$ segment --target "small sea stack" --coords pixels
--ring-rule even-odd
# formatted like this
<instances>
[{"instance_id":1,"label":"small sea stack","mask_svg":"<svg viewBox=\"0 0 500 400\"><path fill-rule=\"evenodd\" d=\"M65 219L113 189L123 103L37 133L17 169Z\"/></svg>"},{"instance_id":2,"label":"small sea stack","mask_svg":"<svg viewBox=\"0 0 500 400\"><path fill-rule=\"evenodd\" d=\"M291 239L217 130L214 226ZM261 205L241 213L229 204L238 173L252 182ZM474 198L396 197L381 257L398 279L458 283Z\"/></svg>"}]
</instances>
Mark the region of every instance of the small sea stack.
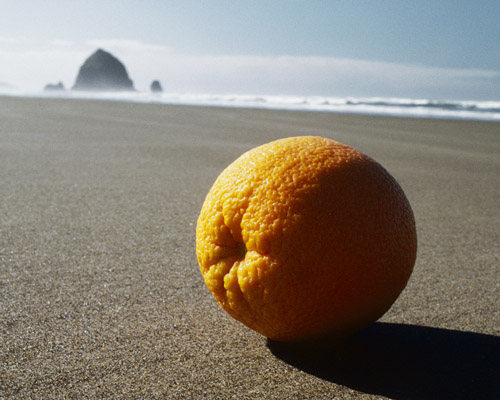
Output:
<instances>
[{"instance_id":1,"label":"small sea stack","mask_svg":"<svg viewBox=\"0 0 500 400\"><path fill-rule=\"evenodd\" d=\"M65 91L64 83L60 82L56 84L54 84L50 83L46 85L45 84L44 91L49 92Z\"/></svg>"},{"instance_id":2,"label":"small sea stack","mask_svg":"<svg viewBox=\"0 0 500 400\"><path fill-rule=\"evenodd\" d=\"M162 93L163 91L162 85L161 84L158 80L154 80L151 84L150 89L151 92L156 93Z\"/></svg>"}]
</instances>

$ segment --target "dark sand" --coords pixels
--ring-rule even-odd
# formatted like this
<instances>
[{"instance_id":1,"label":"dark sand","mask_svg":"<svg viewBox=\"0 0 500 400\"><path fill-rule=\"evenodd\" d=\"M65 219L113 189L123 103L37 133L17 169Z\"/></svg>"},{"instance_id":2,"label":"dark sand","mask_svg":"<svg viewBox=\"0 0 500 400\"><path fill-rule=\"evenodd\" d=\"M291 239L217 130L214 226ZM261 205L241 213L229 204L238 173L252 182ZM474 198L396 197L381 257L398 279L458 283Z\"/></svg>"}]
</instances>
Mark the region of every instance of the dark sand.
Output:
<instances>
[{"instance_id":1,"label":"dark sand","mask_svg":"<svg viewBox=\"0 0 500 400\"><path fill-rule=\"evenodd\" d=\"M58 398L363 399L387 397L397 399L500 399L500 123L392 118L316 113L150 105L93 101L28 99L0 97L0 339L0 398ZM419 251L415 270L405 291L382 320L345 343L309 348L274 344L231 319L217 304L204 285L195 256L195 223L206 193L221 170L244 151L271 140L292 135L322 135L353 146L380 161L402 185L415 211L419 237Z\"/></svg>"}]
</instances>

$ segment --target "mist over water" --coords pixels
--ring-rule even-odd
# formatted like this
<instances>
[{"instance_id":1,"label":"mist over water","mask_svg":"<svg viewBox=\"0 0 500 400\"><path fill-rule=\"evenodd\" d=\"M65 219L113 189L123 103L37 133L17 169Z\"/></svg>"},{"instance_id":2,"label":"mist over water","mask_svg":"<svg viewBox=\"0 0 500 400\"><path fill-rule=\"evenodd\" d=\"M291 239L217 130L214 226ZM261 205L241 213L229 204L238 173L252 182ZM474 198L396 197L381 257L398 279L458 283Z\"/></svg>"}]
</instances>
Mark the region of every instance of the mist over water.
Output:
<instances>
[{"instance_id":1,"label":"mist over water","mask_svg":"<svg viewBox=\"0 0 500 400\"><path fill-rule=\"evenodd\" d=\"M25 97L34 97L68 99L94 99L98 100L179 105L192 105L284 110L329 112L410 117L460 119L495 121L500 121L500 101L447 101L426 99L372 97L341 97L272 95L226 94L171 93L131 92L84 92L72 91L38 92L22 91L0 87L0 94Z\"/></svg>"}]
</instances>

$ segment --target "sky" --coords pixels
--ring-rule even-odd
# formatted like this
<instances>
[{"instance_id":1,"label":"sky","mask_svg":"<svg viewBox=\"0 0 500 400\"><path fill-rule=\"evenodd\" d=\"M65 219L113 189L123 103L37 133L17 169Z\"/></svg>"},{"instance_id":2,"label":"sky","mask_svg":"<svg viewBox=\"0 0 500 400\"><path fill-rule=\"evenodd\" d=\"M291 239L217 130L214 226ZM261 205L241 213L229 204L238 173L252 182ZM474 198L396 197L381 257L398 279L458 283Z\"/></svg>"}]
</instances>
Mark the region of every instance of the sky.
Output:
<instances>
[{"instance_id":1,"label":"sky","mask_svg":"<svg viewBox=\"0 0 500 400\"><path fill-rule=\"evenodd\" d=\"M50 0L0 0L0 88L10 86L20 90L39 91L47 84L62 81L68 89L74 84L79 68L88 56L98 48L109 51L124 63L137 90L146 91L153 79L159 79L166 92L230 94L253 94L420 98L450 100L500 100L500 0L463 1L459 0L191 0Z\"/></svg>"}]
</instances>

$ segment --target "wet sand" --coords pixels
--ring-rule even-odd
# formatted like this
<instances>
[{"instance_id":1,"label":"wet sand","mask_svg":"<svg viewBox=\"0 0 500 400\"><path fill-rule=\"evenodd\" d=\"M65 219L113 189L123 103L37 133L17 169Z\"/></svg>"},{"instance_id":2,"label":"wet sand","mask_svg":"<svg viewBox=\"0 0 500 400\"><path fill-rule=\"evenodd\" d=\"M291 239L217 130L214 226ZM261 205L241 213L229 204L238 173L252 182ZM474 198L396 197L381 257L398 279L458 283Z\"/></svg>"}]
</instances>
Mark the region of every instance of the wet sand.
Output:
<instances>
[{"instance_id":1,"label":"wet sand","mask_svg":"<svg viewBox=\"0 0 500 400\"><path fill-rule=\"evenodd\" d=\"M500 318L500 123L453 120L396 118L338 114L139 104L111 102L0 97L0 398L47 398L354 399L388 398L401 399L499 399ZM414 210L420 240L416 267L407 288L388 313L376 324L345 342L310 348L273 343L231 319L217 304L206 288L199 272L194 249L196 219L206 194L220 171L245 150L278 138L298 135L318 135L336 139L368 154L384 165L402 186Z\"/></svg>"}]
</instances>

